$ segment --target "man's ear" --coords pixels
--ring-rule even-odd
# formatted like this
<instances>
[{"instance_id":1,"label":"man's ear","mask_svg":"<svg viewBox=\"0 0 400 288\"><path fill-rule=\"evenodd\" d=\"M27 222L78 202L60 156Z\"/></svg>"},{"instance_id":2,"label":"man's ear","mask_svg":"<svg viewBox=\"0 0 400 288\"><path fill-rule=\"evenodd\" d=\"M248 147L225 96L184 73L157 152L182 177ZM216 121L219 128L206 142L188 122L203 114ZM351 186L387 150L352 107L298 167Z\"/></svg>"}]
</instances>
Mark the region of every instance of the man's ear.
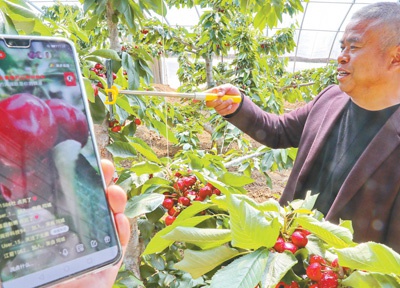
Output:
<instances>
[{"instance_id":1,"label":"man's ear","mask_svg":"<svg viewBox=\"0 0 400 288\"><path fill-rule=\"evenodd\" d=\"M392 61L391 63L394 68L399 69L400 69L400 45L398 45L394 48Z\"/></svg>"}]
</instances>

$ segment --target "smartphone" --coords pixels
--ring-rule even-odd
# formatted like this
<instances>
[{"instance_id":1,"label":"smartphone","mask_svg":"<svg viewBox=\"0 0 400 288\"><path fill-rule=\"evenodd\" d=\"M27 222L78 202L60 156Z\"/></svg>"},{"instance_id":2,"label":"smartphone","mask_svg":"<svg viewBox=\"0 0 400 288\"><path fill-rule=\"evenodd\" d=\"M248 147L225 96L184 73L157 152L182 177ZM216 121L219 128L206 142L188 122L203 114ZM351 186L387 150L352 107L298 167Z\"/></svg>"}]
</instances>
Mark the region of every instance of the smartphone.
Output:
<instances>
[{"instance_id":1,"label":"smartphone","mask_svg":"<svg viewBox=\"0 0 400 288\"><path fill-rule=\"evenodd\" d=\"M106 185L100 166L100 162L87 100L75 49L71 41L61 38L0 35L0 218L0 273L1 287L10 288L45 287L92 272L105 268L118 262L122 254L111 211L106 200L105 189Z\"/></svg>"}]
</instances>

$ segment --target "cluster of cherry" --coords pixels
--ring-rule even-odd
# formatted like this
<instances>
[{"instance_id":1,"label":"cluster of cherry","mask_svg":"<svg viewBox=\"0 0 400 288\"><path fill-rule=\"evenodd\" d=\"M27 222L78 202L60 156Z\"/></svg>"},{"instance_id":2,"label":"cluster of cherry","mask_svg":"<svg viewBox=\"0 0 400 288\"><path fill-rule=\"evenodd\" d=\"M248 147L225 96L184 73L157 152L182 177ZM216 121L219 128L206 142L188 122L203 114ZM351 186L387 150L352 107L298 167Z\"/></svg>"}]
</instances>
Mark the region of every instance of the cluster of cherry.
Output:
<instances>
[{"instance_id":1,"label":"cluster of cherry","mask_svg":"<svg viewBox=\"0 0 400 288\"><path fill-rule=\"evenodd\" d=\"M162 206L166 209L168 214L165 219L165 223L167 226L172 224L175 220L182 210L191 205L192 201L203 201L214 194L218 196L221 195L220 190L214 187L211 183L203 184L199 181L195 175L183 175L179 173L175 173L176 180L173 183L174 192L164 192L165 197Z\"/></svg>"},{"instance_id":2,"label":"cluster of cherry","mask_svg":"<svg viewBox=\"0 0 400 288\"><path fill-rule=\"evenodd\" d=\"M96 62L95 66L90 68L89 70L93 72L98 76L102 78L106 79L106 69L103 64L97 63ZM98 96L99 88L104 89L104 86L102 82L100 81L95 82L97 83L92 84L92 86L94 93L95 96ZM113 75L113 79L114 81L117 77L116 73L113 72L112 75Z\"/></svg>"},{"instance_id":3,"label":"cluster of cherry","mask_svg":"<svg viewBox=\"0 0 400 288\"><path fill-rule=\"evenodd\" d=\"M29 193L35 193L39 195L52 192L52 180L51 174L55 172L52 157L52 149L59 143L70 139L80 143L81 147L85 146L88 140L89 132L87 119L83 111L61 99L42 99L27 92L13 95L0 101L0 111L2 118L0 125L0 166L3 170L0 185L0 192L7 201L14 201L28 197Z\"/></svg>"},{"instance_id":4,"label":"cluster of cherry","mask_svg":"<svg viewBox=\"0 0 400 288\"><path fill-rule=\"evenodd\" d=\"M308 288L335 288L339 287L339 283L338 279L343 278L346 272L346 268L339 266L337 258L331 262L318 255L311 255L308 260L306 268L306 275L304 275L305 279L308 278ZM311 233L304 229L299 228L295 230L286 242L283 236L279 236L274 246L275 251L279 253L286 251L288 251L294 254L297 250L306 246L308 242L307 236ZM289 284L282 281L276 285L276 288L297 288L301 286L295 281L293 281Z\"/></svg>"}]
</instances>

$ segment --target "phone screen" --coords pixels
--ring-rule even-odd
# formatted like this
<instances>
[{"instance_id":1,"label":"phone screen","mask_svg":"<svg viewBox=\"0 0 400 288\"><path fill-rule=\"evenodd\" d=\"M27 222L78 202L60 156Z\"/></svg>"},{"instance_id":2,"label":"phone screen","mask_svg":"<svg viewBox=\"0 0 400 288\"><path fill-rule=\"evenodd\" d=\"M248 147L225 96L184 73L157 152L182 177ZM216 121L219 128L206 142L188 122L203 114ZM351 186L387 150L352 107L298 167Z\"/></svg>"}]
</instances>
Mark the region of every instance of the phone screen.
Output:
<instances>
[{"instance_id":1,"label":"phone screen","mask_svg":"<svg viewBox=\"0 0 400 288\"><path fill-rule=\"evenodd\" d=\"M28 38L7 40L7 36L0 36L0 145L0 274L2 286L8 288L19 287L38 287L115 263L120 257L120 246L116 235L113 219L106 200L104 181L100 170L99 159L93 135L87 100L84 93L75 51L70 42L56 38Z\"/></svg>"}]
</instances>

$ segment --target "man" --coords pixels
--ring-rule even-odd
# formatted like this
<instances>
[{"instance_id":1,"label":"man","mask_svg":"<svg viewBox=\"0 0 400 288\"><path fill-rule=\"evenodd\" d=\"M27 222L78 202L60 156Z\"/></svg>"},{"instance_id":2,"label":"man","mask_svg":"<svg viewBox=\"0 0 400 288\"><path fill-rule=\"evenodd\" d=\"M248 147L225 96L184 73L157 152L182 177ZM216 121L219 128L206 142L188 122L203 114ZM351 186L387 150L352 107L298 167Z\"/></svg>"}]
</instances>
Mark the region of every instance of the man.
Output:
<instances>
[{"instance_id":1,"label":"man","mask_svg":"<svg viewBox=\"0 0 400 288\"><path fill-rule=\"evenodd\" d=\"M279 116L266 113L245 96L240 104L218 100L207 102L207 106L212 107L230 122L259 142L273 148L298 147L298 154L286 187L279 202L283 205L296 198L303 198L309 189L314 194L319 193L316 208L325 214L328 221L337 222L341 219L352 220L354 231L354 240L359 242L372 241L383 243L400 252L400 193L400 21L400 4L383 2L369 5L356 12L347 27L341 40L341 52L338 58L338 86L334 85L327 88L303 107L289 113ZM241 93L236 87L227 84L210 90L221 95Z\"/></svg>"}]
</instances>

